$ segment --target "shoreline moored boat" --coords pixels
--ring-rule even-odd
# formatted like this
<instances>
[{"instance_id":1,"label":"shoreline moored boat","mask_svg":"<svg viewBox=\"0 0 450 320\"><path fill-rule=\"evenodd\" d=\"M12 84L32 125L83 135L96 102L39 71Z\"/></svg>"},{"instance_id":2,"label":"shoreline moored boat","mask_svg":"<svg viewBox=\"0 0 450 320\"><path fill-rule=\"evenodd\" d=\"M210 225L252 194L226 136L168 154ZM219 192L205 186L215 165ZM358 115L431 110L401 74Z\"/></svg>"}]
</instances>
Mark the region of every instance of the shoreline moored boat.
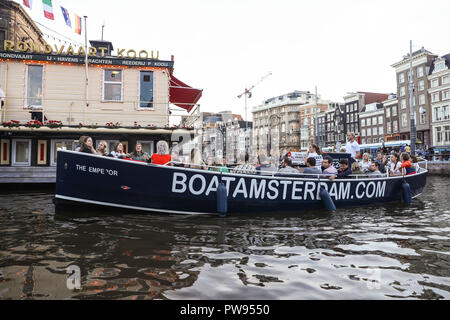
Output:
<instances>
[{"instance_id":1,"label":"shoreline moored boat","mask_svg":"<svg viewBox=\"0 0 450 320\"><path fill-rule=\"evenodd\" d=\"M296 213L307 210L325 209L325 201L321 197L321 190L325 189L336 208L367 205L403 201L419 196L424 191L428 171L422 167L417 174L407 176L389 177L353 177L331 181L322 175L283 175L275 173L257 175L225 173L172 166L162 166L68 151L59 150L58 155L55 202L57 206L63 204L76 204L89 205L173 214L218 214L218 200L217 191L220 185L226 187L226 214L249 214L273 212Z\"/></svg>"}]
</instances>

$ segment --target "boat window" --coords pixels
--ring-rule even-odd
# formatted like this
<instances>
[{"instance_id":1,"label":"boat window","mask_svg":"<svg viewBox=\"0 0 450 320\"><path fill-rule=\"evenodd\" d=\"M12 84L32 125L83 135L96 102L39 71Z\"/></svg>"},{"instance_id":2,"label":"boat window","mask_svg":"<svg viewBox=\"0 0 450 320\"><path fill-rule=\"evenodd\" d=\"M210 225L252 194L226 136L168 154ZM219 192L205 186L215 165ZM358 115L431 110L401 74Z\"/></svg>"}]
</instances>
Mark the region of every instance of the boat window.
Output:
<instances>
[{"instance_id":1,"label":"boat window","mask_svg":"<svg viewBox=\"0 0 450 320\"><path fill-rule=\"evenodd\" d=\"M15 166L30 166L31 164L31 140L29 139L17 139L12 141L12 165Z\"/></svg>"}]
</instances>

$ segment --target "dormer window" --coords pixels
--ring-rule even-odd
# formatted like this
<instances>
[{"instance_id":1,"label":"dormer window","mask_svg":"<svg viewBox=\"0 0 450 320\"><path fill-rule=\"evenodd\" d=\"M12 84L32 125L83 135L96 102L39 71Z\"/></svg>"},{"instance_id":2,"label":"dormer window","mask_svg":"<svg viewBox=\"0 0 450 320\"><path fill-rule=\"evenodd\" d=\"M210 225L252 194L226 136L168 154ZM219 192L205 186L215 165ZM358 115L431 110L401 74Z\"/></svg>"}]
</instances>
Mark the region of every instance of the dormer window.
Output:
<instances>
[{"instance_id":1,"label":"dormer window","mask_svg":"<svg viewBox=\"0 0 450 320\"><path fill-rule=\"evenodd\" d=\"M445 69L446 65L445 67L445 60L441 60L443 61L440 61L436 63L435 64L435 71L437 72Z\"/></svg>"}]
</instances>

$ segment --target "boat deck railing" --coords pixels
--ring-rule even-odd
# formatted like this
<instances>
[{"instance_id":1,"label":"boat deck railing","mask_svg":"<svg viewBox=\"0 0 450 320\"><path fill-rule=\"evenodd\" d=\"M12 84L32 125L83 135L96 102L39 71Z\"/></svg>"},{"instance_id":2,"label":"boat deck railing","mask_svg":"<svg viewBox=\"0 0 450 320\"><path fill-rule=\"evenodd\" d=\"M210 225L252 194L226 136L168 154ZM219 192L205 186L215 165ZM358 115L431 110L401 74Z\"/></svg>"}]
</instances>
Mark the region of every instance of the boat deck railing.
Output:
<instances>
[{"instance_id":1,"label":"boat deck railing","mask_svg":"<svg viewBox=\"0 0 450 320\"><path fill-rule=\"evenodd\" d=\"M286 177L295 178L300 177L304 178L327 179L335 175L333 174L326 174L322 173L318 174L303 173L301 172L295 173L291 173L275 171L268 171L262 170L254 172L235 172L233 168L226 168L231 173L236 173L248 175L276 177ZM163 166L172 165L179 166L189 168L197 169L201 169L207 171L211 171L227 173L223 171L225 166L215 166L204 164L197 164L175 161L170 161ZM353 179L382 178L387 178L391 177L388 171L386 173L378 174L373 175L364 173L365 174L353 174L344 177L347 179ZM418 163L418 169L417 173L421 173L428 170L428 161L424 160L424 161Z\"/></svg>"}]
</instances>

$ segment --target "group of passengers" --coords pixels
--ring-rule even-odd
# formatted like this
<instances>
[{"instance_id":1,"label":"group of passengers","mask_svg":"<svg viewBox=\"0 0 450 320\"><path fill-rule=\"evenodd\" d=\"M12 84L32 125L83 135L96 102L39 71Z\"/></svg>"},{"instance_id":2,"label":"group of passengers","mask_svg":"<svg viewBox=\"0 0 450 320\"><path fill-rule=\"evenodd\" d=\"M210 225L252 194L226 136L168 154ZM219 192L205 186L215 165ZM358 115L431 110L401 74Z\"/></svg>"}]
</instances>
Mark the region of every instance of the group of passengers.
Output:
<instances>
[{"instance_id":1,"label":"group of passengers","mask_svg":"<svg viewBox=\"0 0 450 320\"><path fill-rule=\"evenodd\" d=\"M157 164L161 165L170 163L172 159L169 153L169 147L166 141L159 141L157 144L157 152L150 156L147 152L143 151L141 142L136 143L134 151L130 153L124 152L124 147L122 142L118 141L114 144L112 151L108 153L108 146L107 142L103 140L98 143L97 149L94 148L93 138L87 136L82 136L79 140L79 146L74 150L80 152L102 156L112 157L118 159L126 159Z\"/></svg>"},{"instance_id":2,"label":"group of passengers","mask_svg":"<svg viewBox=\"0 0 450 320\"><path fill-rule=\"evenodd\" d=\"M121 141L116 142L112 151L108 153L108 145L106 141L101 140L95 150L92 137L82 136L79 141L79 147L75 150L85 153L144 162L162 165L171 165L221 172L230 172L242 174L272 174L277 173L286 174L320 175L328 176L330 180L347 177L353 175L362 175L374 177L411 175L419 171L416 157L406 152L400 154L392 153L389 157L379 150L376 157L372 160L369 153L364 153L361 158L359 146L354 139L354 134L350 133L348 137L349 141L346 147L350 154L351 158L343 158L339 160L339 168L335 168L333 158L322 153L318 146L311 143L305 158L306 168L302 169L293 167L291 158L287 156L283 157L280 164L276 166L263 154L259 154L252 163L248 153L241 154L238 165L234 168L228 167L225 159L209 156L204 162L201 152L196 148L192 149L189 158L181 160L179 147L175 146L171 153L167 142L162 140L157 143L157 152L150 156L147 152L143 151L141 143L137 142L133 152L127 154Z\"/></svg>"}]
</instances>

